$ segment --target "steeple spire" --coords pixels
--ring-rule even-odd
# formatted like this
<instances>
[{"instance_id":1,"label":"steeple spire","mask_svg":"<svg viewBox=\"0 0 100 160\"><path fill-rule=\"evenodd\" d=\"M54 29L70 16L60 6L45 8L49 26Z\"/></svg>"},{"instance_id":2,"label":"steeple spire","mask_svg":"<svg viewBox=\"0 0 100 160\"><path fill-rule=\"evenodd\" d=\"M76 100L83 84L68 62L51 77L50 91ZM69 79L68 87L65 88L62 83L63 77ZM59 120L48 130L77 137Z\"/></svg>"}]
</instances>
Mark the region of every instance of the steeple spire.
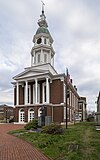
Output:
<instances>
[{"instance_id":1,"label":"steeple spire","mask_svg":"<svg viewBox=\"0 0 100 160\"><path fill-rule=\"evenodd\" d=\"M43 1L41 0L42 4L42 15L44 15L44 5L45 5Z\"/></svg>"},{"instance_id":2,"label":"steeple spire","mask_svg":"<svg viewBox=\"0 0 100 160\"><path fill-rule=\"evenodd\" d=\"M40 16L40 20L39 18L38 23L39 27L43 27L47 28L48 26L46 19L46 17L44 13L44 5L45 5L43 1L41 0L42 4L42 14Z\"/></svg>"},{"instance_id":3,"label":"steeple spire","mask_svg":"<svg viewBox=\"0 0 100 160\"><path fill-rule=\"evenodd\" d=\"M54 57L55 51L54 51L52 46L53 42L53 40L50 33L48 29L48 25L46 19L46 17L44 11L44 5L45 5L42 0L41 0L42 6L41 5L42 12L40 16L40 20L39 18L38 23L39 26L36 32L36 33L33 38L34 47L32 48L31 55L31 66L48 64L48 63L52 65L53 67L54 65Z\"/></svg>"}]
</instances>

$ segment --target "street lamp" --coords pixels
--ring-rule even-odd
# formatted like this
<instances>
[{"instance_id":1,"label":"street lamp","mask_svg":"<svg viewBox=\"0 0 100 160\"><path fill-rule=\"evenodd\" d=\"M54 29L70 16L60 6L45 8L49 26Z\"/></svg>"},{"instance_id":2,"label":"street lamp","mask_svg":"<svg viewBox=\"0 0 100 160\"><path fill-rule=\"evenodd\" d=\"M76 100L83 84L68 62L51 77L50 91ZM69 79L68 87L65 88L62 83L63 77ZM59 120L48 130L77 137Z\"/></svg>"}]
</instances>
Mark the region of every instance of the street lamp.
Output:
<instances>
[{"instance_id":1,"label":"street lamp","mask_svg":"<svg viewBox=\"0 0 100 160\"><path fill-rule=\"evenodd\" d=\"M74 110L74 112L74 126L75 124L75 117L76 115Z\"/></svg>"}]
</instances>

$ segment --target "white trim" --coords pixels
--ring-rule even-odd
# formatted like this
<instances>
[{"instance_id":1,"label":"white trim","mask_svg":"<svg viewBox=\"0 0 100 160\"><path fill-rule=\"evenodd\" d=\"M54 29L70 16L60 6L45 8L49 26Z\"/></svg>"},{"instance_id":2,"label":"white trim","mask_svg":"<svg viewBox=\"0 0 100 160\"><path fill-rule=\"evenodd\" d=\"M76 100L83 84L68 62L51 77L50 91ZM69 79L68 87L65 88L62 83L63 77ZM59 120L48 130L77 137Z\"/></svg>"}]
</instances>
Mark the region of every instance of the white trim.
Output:
<instances>
[{"instance_id":1,"label":"white trim","mask_svg":"<svg viewBox=\"0 0 100 160\"><path fill-rule=\"evenodd\" d=\"M25 119L25 111L22 112L21 110L24 108L20 108L22 109L19 109L19 123L24 123ZM22 114L22 122L21 119L21 112Z\"/></svg>"},{"instance_id":2,"label":"white trim","mask_svg":"<svg viewBox=\"0 0 100 160\"><path fill-rule=\"evenodd\" d=\"M33 104L35 104L35 83L33 86Z\"/></svg>"},{"instance_id":3,"label":"white trim","mask_svg":"<svg viewBox=\"0 0 100 160\"><path fill-rule=\"evenodd\" d=\"M42 99L42 103L46 103L45 102L44 100L45 100L44 87L45 85L46 87L46 85L45 81L42 85L42 96L43 94Z\"/></svg>"},{"instance_id":4,"label":"white trim","mask_svg":"<svg viewBox=\"0 0 100 160\"><path fill-rule=\"evenodd\" d=\"M37 103L40 103L40 84L38 84L37 88L38 86L37 91Z\"/></svg>"},{"instance_id":5,"label":"white trim","mask_svg":"<svg viewBox=\"0 0 100 160\"><path fill-rule=\"evenodd\" d=\"M42 112L41 107L38 109L38 118L39 118Z\"/></svg>"},{"instance_id":6,"label":"white trim","mask_svg":"<svg viewBox=\"0 0 100 160\"><path fill-rule=\"evenodd\" d=\"M15 122L12 124L16 124L14 125L19 124L27 124L27 122L22 122L24 123L19 122Z\"/></svg>"},{"instance_id":7,"label":"white trim","mask_svg":"<svg viewBox=\"0 0 100 160\"><path fill-rule=\"evenodd\" d=\"M19 83L17 81L17 86L16 90L17 94L16 93L17 101L17 105L19 105Z\"/></svg>"},{"instance_id":8,"label":"white trim","mask_svg":"<svg viewBox=\"0 0 100 160\"><path fill-rule=\"evenodd\" d=\"M49 87L48 76L46 79L46 102L49 103Z\"/></svg>"},{"instance_id":9,"label":"white trim","mask_svg":"<svg viewBox=\"0 0 100 160\"><path fill-rule=\"evenodd\" d=\"M37 87L38 83L37 85L37 79L35 79L35 102L37 105Z\"/></svg>"},{"instance_id":10,"label":"white trim","mask_svg":"<svg viewBox=\"0 0 100 160\"><path fill-rule=\"evenodd\" d=\"M30 120L30 113L33 114L34 113L34 109L32 108L31 107L28 111L28 122L30 122L33 118L34 120L34 115ZM33 109L33 111L29 111L32 109Z\"/></svg>"},{"instance_id":11,"label":"white trim","mask_svg":"<svg viewBox=\"0 0 100 160\"><path fill-rule=\"evenodd\" d=\"M26 81L25 92L25 104L28 104L28 81Z\"/></svg>"},{"instance_id":12,"label":"white trim","mask_svg":"<svg viewBox=\"0 0 100 160\"><path fill-rule=\"evenodd\" d=\"M64 77L60 77L60 79L63 83L64 80Z\"/></svg>"},{"instance_id":13,"label":"white trim","mask_svg":"<svg viewBox=\"0 0 100 160\"><path fill-rule=\"evenodd\" d=\"M63 86L64 92L63 90L64 98L63 100L65 104L66 102L66 86L65 82Z\"/></svg>"},{"instance_id":14,"label":"white trim","mask_svg":"<svg viewBox=\"0 0 100 160\"><path fill-rule=\"evenodd\" d=\"M66 107L64 105L64 121L66 118Z\"/></svg>"}]
</instances>

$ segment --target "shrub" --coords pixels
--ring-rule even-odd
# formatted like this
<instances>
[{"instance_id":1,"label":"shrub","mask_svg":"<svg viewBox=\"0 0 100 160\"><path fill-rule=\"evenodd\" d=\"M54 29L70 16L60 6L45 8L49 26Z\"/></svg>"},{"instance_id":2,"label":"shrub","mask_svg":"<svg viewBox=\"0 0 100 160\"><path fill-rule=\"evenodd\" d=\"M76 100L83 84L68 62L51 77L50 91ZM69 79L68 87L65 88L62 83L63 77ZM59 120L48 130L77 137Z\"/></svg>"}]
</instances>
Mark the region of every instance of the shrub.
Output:
<instances>
[{"instance_id":1,"label":"shrub","mask_svg":"<svg viewBox=\"0 0 100 160\"><path fill-rule=\"evenodd\" d=\"M10 119L9 122L9 123L13 123L14 121L14 117Z\"/></svg>"},{"instance_id":2,"label":"shrub","mask_svg":"<svg viewBox=\"0 0 100 160\"><path fill-rule=\"evenodd\" d=\"M87 122L94 122L94 118L95 117L91 116L87 118Z\"/></svg>"},{"instance_id":3,"label":"shrub","mask_svg":"<svg viewBox=\"0 0 100 160\"><path fill-rule=\"evenodd\" d=\"M42 133L53 134L63 134L64 132L64 130L60 124L51 123L50 125L42 127L42 132L41 130Z\"/></svg>"},{"instance_id":4,"label":"shrub","mask_svg":"<svg viewBox=\"0 0 100 160\"><path fill-rule=\"evenodd\" d=\"M38 128L38 120L37 119L33 119L33 120L26 124L24 128L27 130L33 130Z\"/></svg>"}]
</instances>

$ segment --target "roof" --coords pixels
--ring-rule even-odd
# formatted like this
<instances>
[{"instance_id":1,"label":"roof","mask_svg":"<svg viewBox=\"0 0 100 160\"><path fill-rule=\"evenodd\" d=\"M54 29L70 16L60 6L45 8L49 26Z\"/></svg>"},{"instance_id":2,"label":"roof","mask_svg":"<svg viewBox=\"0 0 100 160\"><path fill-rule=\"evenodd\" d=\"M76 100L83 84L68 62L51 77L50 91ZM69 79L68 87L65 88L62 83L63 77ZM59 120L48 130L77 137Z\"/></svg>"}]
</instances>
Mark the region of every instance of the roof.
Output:
<instances>
[{"instance_id":1,"label":"roof","mask_svg":"<svg viewBox=\"0 0 100 160\"><path fill-rule=\"evenodd\" d=\"M0 107L2 107L7 108L5 107L9 108L13 108L13 106L9 106L5 104L1 104Z\"/></svg>"},{"instance_id":2,"label":"roof","mask_svg":"<svg viewBox=\"0 0 100 160\"><path fill-rule=\"evenodd\" d=\"M48 29L44 27L39 27L36 32L36 35L41 33L45 33L50 35L50 33Z\"/></svg>"}]
</instances>

